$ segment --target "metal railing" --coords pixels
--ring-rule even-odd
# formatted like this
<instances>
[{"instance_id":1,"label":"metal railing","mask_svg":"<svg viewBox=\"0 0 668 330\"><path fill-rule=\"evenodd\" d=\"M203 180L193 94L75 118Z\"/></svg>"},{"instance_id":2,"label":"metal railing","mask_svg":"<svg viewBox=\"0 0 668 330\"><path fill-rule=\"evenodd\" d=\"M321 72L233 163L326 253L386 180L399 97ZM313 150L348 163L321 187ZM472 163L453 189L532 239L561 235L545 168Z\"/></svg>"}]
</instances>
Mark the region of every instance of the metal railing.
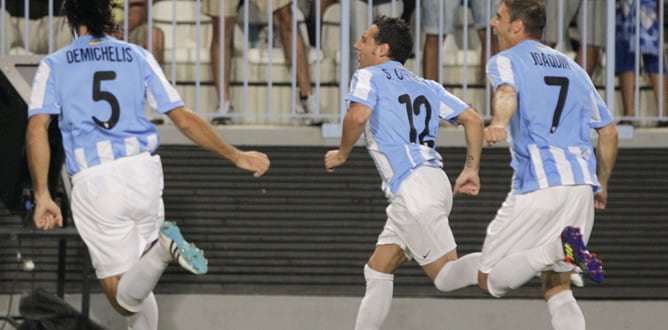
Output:
<instances>
[{"instance_id":1,"label":"metal railing","mask_svg":"<svg viewBox=\"0 0 668 330\"><path fill-rule=\"evenodd\" d=\"M164 67L166 75L182 94L188 106L205 117L210 117L224 101L223 94L216 90L213 77L231 75L231 97L237 108L231 115L238 123L255 124L285 124L301 118L317 119L335 123L340 121L346 110L344 99L354 67L351 63L351 46L358 36L350 34L360 30L359 23L369 24L377 7L385 5L391 15L399 16L404 6L403 1L341 0L324 12L335 19L320 17L323 0L311 0L311 12L315 13L315 46L307 52L313 94L317 100L317 107L307 114L297 113L299 98L296 56L286 60L280 59L280 51L274 52L274 29L267 29L266 55L257 48L257 28L262 25L274 26L272 2L267 0L268 10L258 15L250 5L242 6L236 18L242 23L235 25L236 40L242 47L233 49L232 72L225 72L225 66L221 64L219 72L213 72L209 53L211 22L208 16L201 14L201 0L145 0L148 7L147 22L147 45L153 45L153 26L159 26L165 34L166 44L172 44L172 49L166 49ZM615 72L615 0L606 0L604 9L607 13L607 35L602 69L592 76L594 82L601 91L609 107L618 119L632 121L638 124L668 120L668 113L662 100L666 98L666 85L664 80L665 46L660 41L658 86L654 94L648 79L643 76L640 63L640 53L636 52L634 76L634 113L630 116L623 115ZM438 80L456 95L469 102L486 118L491 117L489 84L475 80L475 73L484 73L484 66L474 62L470 55L480 47L472 44L476 31L470 22L468 11L462 9L455 33L446 38L446 48L439 47ZM8 0L0 0L0 56L33 51L29 48L31 36L30 1L25 1L23 18L4 15ZM421 5L425 0L416 0L412 23L416 42L414 57L406 65L420 75L422 66L423 30L421 26ZM291 54L297 54L297 37L306 39L303 14L293 14L290 28L292 33ZM583 26L580 43L584 48L583 65L586 65L588 2L597 0L580 0L583 22L574 22ZM54 0L48 0L48 53L54 51L54 29L58 28L54 18ZM665 1L659 1L656 16L658 20L660 40L664 40L664 23ZM186 23L178 21L184 12L177 13L177 4L185 1L194 19ZM448 39L455 39L456 49L463 52L462 60L452 63L452 48L448 48ZM128 40L128 16L130 0L124 0L123 38ZM439 1L439 36L441 41L445 36L443 10L444 1ZM491 51L492 32L488 24L486 28L486 59L493 55ZM558 0L558 24L564 24L566 0ZM487 15L491 18L496 10L496 0L483 0ZM569 39L560 27L557 47L564 51ZM366 22L352 21L350 12L366 10ZM323 39L323 29L338 29L338 40ZM153 11L162 2L171 2L171 13ZM226 52L224 39L220 41L219 60L222 64ZM339 50L334 53L321 51L334 42ZM292 14L301 12L297 0L291 3ZM220 38L225 35L224 19L219 19ZM178 55L186 46L191 48L185 59ZM640 11L641 1L633 0L636 12ZM179 30L190 29L184 41ZM219 0L221 4L220 17L224 17L223 5L227 0ZM474 0L461 0L464 9ZM640 45L640 35L636 33L636 50ZM636 31L640 29L641 20L635 19ZM264 18L259 22L253 22L258 17Z\"/></svg>"}]
</instances>

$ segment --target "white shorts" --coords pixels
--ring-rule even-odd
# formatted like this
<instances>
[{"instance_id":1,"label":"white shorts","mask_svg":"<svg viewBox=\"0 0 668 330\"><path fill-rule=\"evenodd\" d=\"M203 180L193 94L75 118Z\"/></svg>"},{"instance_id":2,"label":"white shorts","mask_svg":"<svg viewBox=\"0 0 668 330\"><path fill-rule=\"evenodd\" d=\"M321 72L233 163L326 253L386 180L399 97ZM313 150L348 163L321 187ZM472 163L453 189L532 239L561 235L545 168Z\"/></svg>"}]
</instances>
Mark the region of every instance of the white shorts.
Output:
<instances>
[{"instance_id":1,"label":"white shorts","mask_svg":"<svg viewBox=\"0 0 668 330\"><path fill-rule=\"evenodd\" d=\"M386 210L388 218L382 232L378 238L377 245L395 244L401 247L410 261L413 257L420 266L431 263L456 248L455 240L449 225L448 217L452 207L452 189L447 176L441 168L422 166L409 175L400 186Z\"/></svg>"},{"instance_id":2,"label":"white shorts","mask_svg":"<svg viewBox=\"0 0 668 330\"><path fill-rule=\"evenodd\" d=\"M495 219L488 225L482 251L480 271L487 274L500 260L506 256L544 245L560 237L561 233L566 226L575 226L581 229L585 243L589 240L594 220L594 199L592 186L587 185L576 186L558 186L523 194L509 194L496 215ZM544 270L553 270L559 272L567 272L573 270L573 265L560 261Z\"/></svg>"},{"instance_id":3,"label":"white shorts","mask_svg":"<svg viewBox=\"0 0 668 330\"><path fill-rule=\"evenodd\" d=\"M151 156L148 152L137 155L122 158L83 170L73 176L73 185L71 206L75 224L80 235L87 246L98 278L105 278L126 272L140 257L149 244L158 238L158 231L164 220L164 208L162 199L163 183L162 165L159 156Z\"/></svg>"}]
</instances>

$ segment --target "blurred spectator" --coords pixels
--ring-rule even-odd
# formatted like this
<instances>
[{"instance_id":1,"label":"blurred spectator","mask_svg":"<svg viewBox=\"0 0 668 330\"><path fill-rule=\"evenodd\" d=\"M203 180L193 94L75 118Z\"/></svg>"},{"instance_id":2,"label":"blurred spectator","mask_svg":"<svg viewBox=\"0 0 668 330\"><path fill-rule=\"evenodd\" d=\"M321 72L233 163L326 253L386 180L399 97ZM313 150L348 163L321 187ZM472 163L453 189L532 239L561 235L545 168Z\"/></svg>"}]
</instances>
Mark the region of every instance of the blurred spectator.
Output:
<instances>
[{"instance_id":1,"label":"blurred spectator","mask_svg":"<svg viewBox=\"0 0 668 330\"><path fill-rule=\"evenodd\" d=\"M668 91L666 93L667 82L665 78L665 61L661 73L659 62L660 44L659 24L657 14L658 0L640 0L640 15L637 14L637 0L617 0L616 7L616 41L615 72L619 76L619 80L624 110L624 116L629 117L635 116L634 102L636 55L638 34L636 30L636 23L639 16L640 21L639 42L640 46L639 50L642 60L642 69L650 75L651 82L658 104L659 90L659 80L664 77L663 89L663 111L665 116L667 110ZM627 120L623 120L618 124L632 124Z\"/></svg>"},{"instance_id":2,"label":"blurred spectator","mask_svg":"<svg viewBox=\"0 0 668 330\"><path fill-rule=\"evenodd\" d=\"M591 76L599 60L599 54L601 49L606 43L606 0L588 0L585 13L582 0L551 0L545 1L546 17L546 23L544 31L544 42L554 48L559 41L559 23L558 19L560 2L563 2L563 17L561 33L564 41L568 41L568 29L571 23L575 23L581 38L584 34L583 18L586 13L586 27L587 34L586 63L585 71ZM581 46L577 51L576 62L582 66L584 61L582 57L584 48Z\"/></svg>"},{"instance_id":3,"label":"blurred spectator","mask_svg":"<svg viewBox=\"0 0 668 330\"><path fill-rule=\"evenodd\" d=\"M225 50L224 67L224 75L222 85L222 90L224 103L218 107L217 111L212 119L213 124L226 124L229 120L229 114L233 109L230 99L229 83L230 79L231 58L233 50L233 35L237 12L239 5L239 0L228 0L224 3L224 28L225 32L224 41ZM297 32L296 63L296 69L297 83L299 87L299 98L296 111L299 114L313 113L317 108L316 99L312 94L312 90L307 61L305 43L300 34ZM292 0L272 0L273 22L278 29L283 46L284 54L287 59L292 59L292 21L293 17L292 6ZM213 30L211 49L211 58L213 67L215 84L219 94L221 93L221 84L219 75L220 69L220 10L221 0L202 0L202 13L211 17ZM255 5L260 12L266 13L269 7L268 1L262 0L249 0L245 2ZM311 124L320 124L316 122Z\"/></svg>"},{"instance_id":4,"label":"blurred spectator","mask_svg":"<svg viewBox=\"0 0 668 330\"><path fill-rule=\"evenodd\" d=\"M444 1L442 6L439 4L439 0L422 0L421 4L422 20L422 28L426 35L422 60L423 72L423 76L427 79L439 81L439 48L443 46L443 42L438 38L440 14L443 18L443 37L445 40L446 34L452 34L455 29L454 25L456 16L459 12L458 8L463 5L463 1L458 0ZM472 13L474 20L474 25L478 32L481 47L480 60L480 65L484 67L487 61L486 54L486 28L490 19L495 15L497 5L495 1L491 7L491 12L487 12L487 2L493 0L468 0L468 6ZM492 42L491 55L497 53L496 38L491 38ZM480 80L484 80L484 74L480 74ZM441 6L443 12L438 12Z\"/></svg>"},{"instance_id":5,"label":"blurred spectator","mask_svg":"<svg viewBox=\"0 0 668 330\"><path fill-rule=\"evenodd\" d=\"M25 40L26 21L25 4L25 0L7 0L5 3L7 13L4 13L5 17L5 29L6 33L5 46L6 51L11 54L21 54L25 53L40 54L45 54L49 53L49 0L29 0L29 12L27 13L28 25L28 39ZM51 26L53 33L53 45L52 52L67 45L72 41L72 34L66 22L66 18L60 15L63 0L53 0L53 17Z\"/></svg>"},{"instance_id":6,"label":"blurred spectator","mask_svg":"<svg viewBox=\"0 0 668 330\"><path fill-rule=\"evenodd\" d=\"M139 45L149 50L148 43L148 0L127 0L128 4L128 13L127 20L128 38L127 42ZM158 63L162 64L164 57L164 32L159 28L153 25L152 30L152 46L150 50ZM114 22L119 25L120 30L113 35L118 39L123 40L124 36L123 27L124 29L124 16L125 0L112 0L112 13Z\"/></svg>"},{"instance_id":7,"label":"blurred spectator","mask_svg":"<svg viewBox=\"0 0 668 330\"><path fill-rule=\"evenodd\" d=\"M404 20L408 22L405 17L409 18L414 8L414 0L409 0L405 1L399 0L394 0L394 8L397 12L393 13L392 0L352 0L350 4L350 41L353 42L359 38L372 22L369 22L369 14L368 10L371 10L371 19L381 16L395 17L400 15ZM350 46L349 76L351 76L358 67L358 63L355 59L357 58L357 50ZM322 16L330 5L341 2L338 0L321 0L320 16ZM312 5L311 16L315 15L315 5ZM371 9L367 8L370 2L372 6ZM312 18L313 22L316 19ZM363 8L367 10L360 10ZM413 7L410 6L412 3Z\"/></svg>"}]
</instances>

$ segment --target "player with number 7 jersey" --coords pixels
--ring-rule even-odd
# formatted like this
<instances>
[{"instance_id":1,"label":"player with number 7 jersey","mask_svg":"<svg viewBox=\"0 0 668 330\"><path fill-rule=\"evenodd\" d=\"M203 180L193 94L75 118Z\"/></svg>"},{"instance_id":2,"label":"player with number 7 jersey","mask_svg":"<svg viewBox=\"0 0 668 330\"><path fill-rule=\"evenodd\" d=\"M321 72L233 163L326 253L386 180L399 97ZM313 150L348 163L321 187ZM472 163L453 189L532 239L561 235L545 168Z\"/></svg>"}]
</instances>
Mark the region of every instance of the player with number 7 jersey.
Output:
<instances>
[{"instance_id":1,"label":"player with number 7 jersey","mask_svg":"<svg viewBox=\"0 0 668 330\"><path fill-rule=\"evenodd\" d=\"M513 172L511 190L487 228L480 261L478 284L482 290L492 296L499 298L527 283L539 273L541 277L543 293L554 329L584 330L586 321L571 289L571 276L578 268L596 283L602 283L604 273L600 259L588 250L587 245L594 223L595 208L604 208L607 201L607 186L616 159L618 138L612 117L586 72L566 55L541 43L546 18L544 0L501 0L499 8L490 23L499 42L500 53L491 58L487 67L487 73L494 92L493 103L494 114L483 134L488 145L507 140L510 146ZM596 152L589 138L592 128L599 134Z\"/></svg>"},{"instance_id":2,"label":"player with number 7 jersey","mask_svg":"<svg viewBox=\"0 0 668 330\"><path fill-rule=\"evenodd\" d=\"M517 113L509 120L509 130L513 160L511 165L516 174L513 179L512 188L515 193L524 193L555 186L587 184L598 190L599 184L596 174L596 161L590 138L590 130L606 126L612 121L612 117L601 97L588 76L579 65L565 55L537 41L527 40L493 57L488 64L488 76L494 90L503 85L513 87L517 92Z\"/></svg>"}]
</instances>

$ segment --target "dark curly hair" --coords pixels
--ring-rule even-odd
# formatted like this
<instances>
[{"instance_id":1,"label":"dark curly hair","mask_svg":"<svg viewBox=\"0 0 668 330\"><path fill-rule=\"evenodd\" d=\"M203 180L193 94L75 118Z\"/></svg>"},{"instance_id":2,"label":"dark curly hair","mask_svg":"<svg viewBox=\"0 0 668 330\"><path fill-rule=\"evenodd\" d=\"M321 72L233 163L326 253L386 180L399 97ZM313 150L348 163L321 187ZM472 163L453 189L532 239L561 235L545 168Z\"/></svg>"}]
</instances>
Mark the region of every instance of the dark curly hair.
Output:
<instances>
[{"instance_id":1,"label":"dark curly hair","mask_svg":"<svg viewBox=\"0 0 668 330\"><path fill-rule=\"evenodd\" d=\"M111 11L111 5L110 0L65 0L62 7L62 14L67 17L68 22L71 28L76 29L79 25L84 25L88 28L88 33L96 37L101 37L116 30L116 25L113 21Z\"/></svg>"},{"instance_id":2,"label":"dark curly hair","mask_svg":"<svg viewBox=\"0 0 668 330\"><path fill-rule=\"evenodd\" d=\"M403 64L406 62L413 50L414 45L413 38L410 28L405 21L400 18L389 17L385 16L379 16L372 23L378 27L378 32L375 37L376 44L381 45L379 44L387 43L390 47L388 56L392 59L398 61Z\"/></svg>"}]
</instances>

